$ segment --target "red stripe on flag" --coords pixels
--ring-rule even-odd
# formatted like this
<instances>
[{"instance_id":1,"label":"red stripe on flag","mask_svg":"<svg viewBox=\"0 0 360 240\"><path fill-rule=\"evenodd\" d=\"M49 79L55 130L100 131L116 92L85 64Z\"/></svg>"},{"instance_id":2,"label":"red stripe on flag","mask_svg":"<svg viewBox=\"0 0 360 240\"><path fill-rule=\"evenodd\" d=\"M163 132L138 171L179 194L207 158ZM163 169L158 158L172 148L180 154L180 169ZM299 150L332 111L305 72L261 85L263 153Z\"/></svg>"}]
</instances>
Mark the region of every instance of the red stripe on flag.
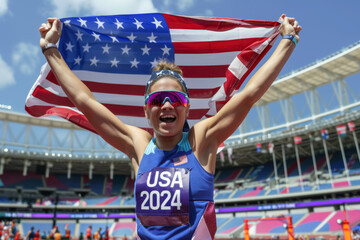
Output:
<instances>
[{"instance_id":1,"label":"red stripe on flag","mask_svg":"<svg viewBox=\"0 0 360 240\"><path fill-rule=\"evenodd\" d=\"M70 109L66 108L51 106L33 106L29 107L25 106L25 110L30 114L35 117L57 116L65 119L83 128L91 131L95 133L97 133L84 115ZM153 131L152 128L142 128L145 130L151 133L151 135Z\"/></svg>"},{"instance_id":2,"label":"red stripe on flag","mask_svg":"<svg viewBox=\"0 0 360 240\"><path fill-rule=\"evenodd\" d=\"M204 26L206 26L206 30L217 31L224 31L232 29L238 27L253 28L257 27L272 28L281 24L277 22L272 22L257 20L250 20L229 18L209 17L190 17L178 16L166 14L162 14L166 20L167 24L170 29L193 29L204 30Z\"/></svg>"},{"instance_id":3,"label":"red stripe on flag","mask_svg":"<svg viewBox=\"0 0 360 240\"><path fill-rule=\"evenodd\" d=\"M68 106L69 107L74 107L73 103L66 97L64 97L58 96L47 90L41 86L37 86L33 93L33 96L37 96L35 97L45 102L56 105Z\"/></svg>"},{"instance_id":4,"label":"red stripe on flag","mask_svg":"<svg viewBox=\"0 0 360 240\"><path fill-rule=\"evenodd\" d=\"M210 98L218 91L220 87L216 87L218 88L208 89L189 89L189 94L190 98Z\"/></svg>"},{"instance_id":5,"label":"red stripe on flag","mask_svg":"<svg viewBox=\"0 0 360 240\"><path fill-rule=\"evenodd\" d=\"M103 93L118 94L131 95L144 96L145 90L145 86L143 85L133 85L117 84L113 84L98 82L83 81L83 83L91 90L89 91Z\"/></svg>"},{"instance_id":6,"label":"red stripe on flag","mask_svg":"<svg viewBox=\"0 0 360 240\"><path fill-rule=\"evenodd\" d=\"M260 56L255 52L251 50L246 50L242 52L237 56L240 61L248 68L246 72L244 73L240 79L239 79L235 76L228 70L227 69L226 76L227 80L224 84L224 90L228 97L233 91L238 90L244 81L252 71L266 54L271 48L273 46L269 45L261 52Z\"/></svg>"},{"instance_id":7,"label":"red stripe on flag","mask_svg":"<svg viewBox=\"0 0 360 240\"><path fill-rule=\"evenodd\" d=\"M51 69L46 77L47 80L57 85L59 85L59 84L52 70Z\"/></svg>"},{"instance_id":8,"label":"red stripe on flag","mask_svg":"<svg viewBox=\"0 0 360 240\"><path fill-rule=\"evenodd\" d=\"M219 65L215 66L179 66L183 72L184 78L211 78L224 77L227 69L229 65Z\"/></svg>"},{"instance_id":9,"label":"red stripe on flag","mask_svg":"<svg viewBox=\"0 0 360 240\"><path fill-rule=\"evenodd\" d=\"M254 42L255 41L260 41L263 39L261 38L249 38L247 39L227 40L221 41L217 41L195 42L173 42L174 50L176 54L182 53L183 54L207 53L217 53L226 52L241 51L247 47L249 46L249 44Z\"/></svg>"},{"instance_id":10,"label":"red stripe on flag","mask_svg":"<svg viewBox=\"0 0 360 240\"><path fill-rule=\"evenodd\" d=\"M69 121L95 133L97 133L96 132L85 116L77 112L67 108L56 107L52 106L33 106L29 107L25 106L25 110L30 114L33 116L37 117L44 116L57 116L65 119Z\"/></svg>"}]
</instances>

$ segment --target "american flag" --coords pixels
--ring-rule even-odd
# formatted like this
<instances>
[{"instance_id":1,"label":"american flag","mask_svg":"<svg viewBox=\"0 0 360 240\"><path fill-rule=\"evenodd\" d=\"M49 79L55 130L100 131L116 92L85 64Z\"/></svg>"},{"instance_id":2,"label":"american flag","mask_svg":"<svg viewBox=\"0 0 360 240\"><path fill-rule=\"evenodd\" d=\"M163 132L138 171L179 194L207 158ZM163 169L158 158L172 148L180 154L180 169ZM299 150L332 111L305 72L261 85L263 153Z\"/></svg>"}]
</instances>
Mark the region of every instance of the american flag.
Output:
<instances>
[{"instance_id":1,"label":"american flag","mask_svg":"<svg viewBox=\"0 0 360 240\"><path fill-rule=\"evenodd\" d=\"M257 143L256 146L256 150L257 148L256 152L258 153L262 152L261 151L262 144L261 143Z\"/></svg>"},{"instance_id":2,"label":"american flag","mask_svg":"<svg viewBox=\"0 0 360 240\"><path fill-rule=\"evenodd\" d=\"M201 119L215 115L218 111L237 91L245 79L274 43L279 33L280 22L208 17L187 17L156 13L152 14L76 17L61 19L62 25L62 34L58 44L59 51L71 69L89 88L93 93L97 100L103 104L125 123L146 129L150 129L143 111L145 86L152 69L160 59L166 59L171 62L175 62L182 70L189 89L191 106L188 122L191 126ZM25 104L26 111L31 115L36 117L45 116L60 116L88 130L95 131L83 114L75 108L66 96L47 63L42 67L40 75L30 91Z\"/></svg>"},{"instance_id":3,"label":"american flag","mask_svg":"<svg viewBox=\"0 0 360 240\"><path fill-rule=\"evenodd\" d=\"M173 158L174 166L178 166L184 164L188 162L187 156L185 155L178 157L174 159Z\"/></svg>"},{"instance_id":4,"label":"american flag","mask_svg":"<svg viewBox=\"0 0 360 240\"><path fill-rule=\"evenodd\" d=\"M322 129L321 131L321 135L323 139L329 139L329 137L328 130L326 129Z\"/></svg>"}]
</instances>

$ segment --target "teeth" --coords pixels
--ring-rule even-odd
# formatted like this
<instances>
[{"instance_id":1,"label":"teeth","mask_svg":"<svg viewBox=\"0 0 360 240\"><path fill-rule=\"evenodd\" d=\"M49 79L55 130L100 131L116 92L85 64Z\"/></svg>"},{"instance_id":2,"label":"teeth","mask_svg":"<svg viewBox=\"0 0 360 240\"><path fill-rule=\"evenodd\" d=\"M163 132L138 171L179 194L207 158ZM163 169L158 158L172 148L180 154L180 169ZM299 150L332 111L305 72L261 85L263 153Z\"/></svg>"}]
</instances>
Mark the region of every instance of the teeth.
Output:
<instances>
[{"instance_id":1,"label":"teeth","mask_svg":"<svg viewBox=\"0 0 360 240\"><path fill-rule=\"evenodd\" d=\"M171 115L165 115L161 116L161 118L175 118L175 116Z\"/></svg>"},{"instance_id":2,"label":"teeth","mask_svg":"<svg viewBox=\"0 0 360 240\"><path fill-rule=\"evenodd\" d=\"M175 121L176 117L173 115L164 115L160 117L160 120L164 122L171 122Z\"/></svg>"}]
</instances>

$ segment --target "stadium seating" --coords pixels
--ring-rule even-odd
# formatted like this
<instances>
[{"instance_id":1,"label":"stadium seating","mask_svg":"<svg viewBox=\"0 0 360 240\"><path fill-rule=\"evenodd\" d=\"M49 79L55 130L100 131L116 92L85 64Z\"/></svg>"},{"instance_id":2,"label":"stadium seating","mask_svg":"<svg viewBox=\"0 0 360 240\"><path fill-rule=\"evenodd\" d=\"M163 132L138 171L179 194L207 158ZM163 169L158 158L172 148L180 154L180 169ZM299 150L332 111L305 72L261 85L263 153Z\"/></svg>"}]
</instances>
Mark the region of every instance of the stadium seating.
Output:
<instances>
[{"instance_id":1,"label":"stadium seating","mask_svg":"<svg viewBox=\"0 0 360 240\"><path fill-rule=\"evenodd\" d=\"M256 233L259 234L280 234L285 233L286 229L284 228L283 223L288 224L287 220L264 220L258 222L260 223L256 224ZM294 224L302 218L305 214L292 214L288 216L291 216L292 218L292 223Z\"/></svg>"},{"instance_id":2,"label":"stadium seating","mask_svg":"<svg viewBox=\"0 0 360 240\"><path fill-rule=\"evenodd\" d=\"M133 235L136 229L136 222L132 221L133 222L116 222L111 228L110 235L114 237L131 236Z\"/></svg>"},{"instance_id":3,"label":"stadium seating","mask_svg":"<svg viewBox=\"0 0 360 240\"><path fill-rule=\"evenodd\" d=\"M315 212L309 213L309 215L304 219L295 227L294 231L297 233L310 233L314 231L325 219L325 218L329 216L332 212L328 211L323 211L325 212Z\"/></svg>"},{"instance_id":4,"label":"stadium seating","mask_svg":"<svg viewBox=\"0 0 360 240\"><path fill-rule=\"evenodd\" d=\"M227 182L232 181L237 178L239 174L241 171L241 169L235 169L231 168L233 169L226 169L218 172L220 173L216 174L216 181L219 182Z\"/></svg>"},{"instance_id":5,"label":"stadium seating","mask_svg":"<svg viewBox=\"0 0 360 240\"><path fill-rule=\"evenodd\" d=\"M84 201L86 202L87 206L120 206L121 202L121 197L119 196L114 196L116 197L102 198L85 198Z\"/></svg>"},{"instance_id":6,"label":"stadium seating","mask_svg":"<svg viewBox=\"0 0 360 240\"><path fill-rule=\"evenodd\" d=\"M2 184L1 188L2 187L10 188L21 187L24 189L35 189L39 187L44 187L42 179L42 176L38 175L33 172L29 172L25 177L22 173L10 170L11 171L5 171L3 175L1 176L0 177Z\"/></svg>"},{"instance_id":7,"label":"stadium seating","mask_svg":"<svg viewBox=\"0 0 360 240\"><path fill-rule=\"evenodd\" d=\"M83 175L84 186L85 188L89 188L94 192L100 195L103 195L104 193L105 176L103 175L93 175L91 180L86 174L84 177Z\"/></svg>"},{"instance_id":8,"label":"stadium seating","mask_svg":"<svg viewBox=\"0 0 360 240\"><path fill-rule=\"evenodd\" d=\"M71 174L71 178L67 178L67 174L51 174L50 176L58 182L62 183L62 185L65 185L65 188L62 189L78 188L81 188L81 175L79 174ZM58 188L57 186L53 186L52 180L48 179L46 179L46 183L48 187L54 187Z\"/></svg>"},{"instance_id":9,"label":"stadium seating","mask_svg":"<svg viewBox=\"0 0 360 240\"><path fill-rule=\"evenodd\" d=\"M125 183L127 176L123 175L115 175L112 181L111 195L112 194L120 194L122 189L124 188Z\"/></svg>"},{"instance_id":10,"label":"stadium seating","mask_svg":"<svg viewBox=\"0 0 360 240\"><path fill-rule=\"evenodd\" d=\"M220 191L215 195L214 200L228 199L233 192L233 190L222 190Z\"/></svg>"},{"instance_id":11,"label":"stadium seating","mask_svg":"<svg viewBox=\"0 0 360 240\"><path fill-rule=\"evenodd\" d=\"M334 232L342 230L341 225L338 224L337 221L339 219L345 220L346 218L348 219L350 223L350 225L354 225L360 222L360 210L348 210L347 213L347 217L345 215L344 211L340 210L342 211L337 211L330 219L325 222L325 224L316 232Z\"/></svg>"}]
</instances>

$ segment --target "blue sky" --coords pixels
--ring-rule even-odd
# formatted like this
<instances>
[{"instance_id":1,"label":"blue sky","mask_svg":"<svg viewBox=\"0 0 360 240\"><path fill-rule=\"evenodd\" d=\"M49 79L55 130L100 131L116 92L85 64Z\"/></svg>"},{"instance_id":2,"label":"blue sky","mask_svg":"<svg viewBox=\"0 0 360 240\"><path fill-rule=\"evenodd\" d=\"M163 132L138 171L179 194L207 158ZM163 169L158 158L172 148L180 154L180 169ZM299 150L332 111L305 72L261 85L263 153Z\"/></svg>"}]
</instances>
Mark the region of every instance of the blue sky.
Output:
<instances>
[{"instance_id":1,"label":"blue sky","mask_svg":"<svg viewBox=\"0 0 360 240\"><path fill-rule=\"evenodd\" d=\"M44 64L45 60L39 48L39 37L38 28L49 16L63 17L93 15L142 13L147 12L164 12L174 14L194 16L210 16L265 20L277 20L282 13L296 17L303 28L300 42L280 75L288 73L329 55L360 40L359 19L360 0L354 0L311 0L296 1L264 0L251 0L246 1L238 0L118 0L40 0L0 0L0 27L2 31L0 43L0 104L11 105L13 111L25 113L24 104L27 95L31 87L39 75L40 67Z\"/></svg>"}]
</instances>

